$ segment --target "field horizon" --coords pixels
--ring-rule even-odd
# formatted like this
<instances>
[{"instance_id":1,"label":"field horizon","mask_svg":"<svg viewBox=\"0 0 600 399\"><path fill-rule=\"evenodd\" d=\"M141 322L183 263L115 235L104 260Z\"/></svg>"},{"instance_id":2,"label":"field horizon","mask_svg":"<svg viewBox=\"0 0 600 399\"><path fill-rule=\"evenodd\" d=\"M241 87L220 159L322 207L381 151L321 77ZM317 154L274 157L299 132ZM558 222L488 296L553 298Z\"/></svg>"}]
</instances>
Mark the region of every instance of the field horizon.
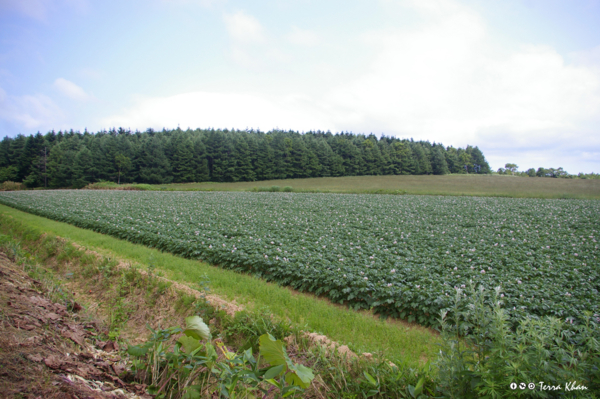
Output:
<instances>
[{"instance_id":1,"label":"field horizon","mask_svg":"<svg viewBox=\"0 0 600 399\"><path fill-rule=\"evenodd\" d=\"M592 179L535 178L504 175L449 174L451 175L406 175L360 176L305 178L241 182L216 182L180 183L149 185L121 184L122 189L141 186L151 190L184 191L268 191L274 186L282 190L286 187L290 187L292 192L351 193L433 195L526 198L571 199L600 199L600 180ZM119 188L114 183L104 188ZM103 188L101 184L98 188Z\"/></svg>"}]
</instances>

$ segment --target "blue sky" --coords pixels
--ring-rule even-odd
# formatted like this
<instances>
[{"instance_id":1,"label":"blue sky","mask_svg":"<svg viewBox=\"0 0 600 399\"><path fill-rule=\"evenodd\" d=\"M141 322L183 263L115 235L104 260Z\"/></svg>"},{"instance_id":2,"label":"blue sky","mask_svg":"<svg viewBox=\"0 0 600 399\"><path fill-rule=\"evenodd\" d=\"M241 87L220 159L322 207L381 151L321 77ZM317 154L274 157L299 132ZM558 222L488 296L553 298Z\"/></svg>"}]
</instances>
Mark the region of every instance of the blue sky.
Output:
<instances>
[{"instance_id":1,"label":"blue sky","mask_svg":"<svg viewBox=\"0 0 600 399\"><path fill-rule=\"evenodd\" d=\"M600 23L600 0L360 0L330 1L294 0L239 1L229 0L0 0L0 137L64 129L96 131L120 126L140 130L152 128L244 128L343 131L428 140L461 147L468 144L480 146L494 170L512 161L522 169L563 166L569 173L600 171Z\"/></svg>"}]
</instances>

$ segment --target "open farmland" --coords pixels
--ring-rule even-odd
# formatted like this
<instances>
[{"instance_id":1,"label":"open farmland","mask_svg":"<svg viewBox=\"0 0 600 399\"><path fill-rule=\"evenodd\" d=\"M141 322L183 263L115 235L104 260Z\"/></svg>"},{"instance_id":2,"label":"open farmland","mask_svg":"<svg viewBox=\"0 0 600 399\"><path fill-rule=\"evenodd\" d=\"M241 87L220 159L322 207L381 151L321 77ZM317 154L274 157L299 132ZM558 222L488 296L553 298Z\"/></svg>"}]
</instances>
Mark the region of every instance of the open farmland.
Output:
<instances>
[{"instance_id":1,"label":"open farmland","mask_svg":"<svg viewBox=\"0 0 600 399\"><path fill-rule=\"evenodd\" d=\"M477 196L525 198L576 199L600 199L600 179L533 178L502 175L458 174L450 175L405 175L359 176L308 178L273 180L254 182L219 183L211 182L158 185L151 186L155 189L181 190L247 191L255 188L277 186L281 188L289 185L295 191L310 191L340 193L364 193L382 191L392 192L399 191L409 194L426 195Z\"/></svg>"},{"instance_id":2,"label":"open farmland","mask_svg":"<svg viewBox=\"0 0 600 399\"><path fill-rule=\"evenodd\" d=\"M467 286L470 280L487 288L502 285L506 307L513 316L528 314L578 318L586 309L599 314L600 264L597 258L600 205L599 201L453 197L224 192L31 191L0 193L0 202L19 209L171 252L185 257L202 259L223 267L248 272L298 289L328 296L331 300L426 324L436 324L440 309L450 307L455 287Z\"/></svg>"}]
</instances>

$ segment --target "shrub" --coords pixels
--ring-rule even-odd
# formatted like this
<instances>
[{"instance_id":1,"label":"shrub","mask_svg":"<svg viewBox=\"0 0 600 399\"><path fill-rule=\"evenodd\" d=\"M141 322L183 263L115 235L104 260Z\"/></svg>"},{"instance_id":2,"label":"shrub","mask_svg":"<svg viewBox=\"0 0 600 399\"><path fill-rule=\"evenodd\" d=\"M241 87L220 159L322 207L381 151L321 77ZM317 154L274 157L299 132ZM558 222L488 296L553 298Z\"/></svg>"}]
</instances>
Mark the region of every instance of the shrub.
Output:
<instances>
[{"instance_id":1,"label":"shrub","mask_svg":"<svg viewBox=\"0 0 600 399\"><path fill-rule=\"evenodd\" d=\"M143 346L128 346L128 354L134 358L133 370L138 378L149 384L148 392L162 398L187 398L214 397L210 394L216 394L220 397L254 397L258 393L260 397L287 397L304 391L311 383L314 377L311 369L291 361L282 342L267 334L260 336L259 359L255 359L251 348L239 354L232 352L219 340L213 340L209 328L199 316L186 317L186 328L174 327L162 330L151 330L153 337ZM265 367L261 357L271 365ZM175 345L171 344L176 337Z\"/></svg>"},{"instance_id":2,"label":"shrub","mask_svg":"<svg viewBox=\"0 0 600 399\"><path fill-rule=\"evenodd\" d=\"M540 382L547 386L561 386L561 393L566 391L565 384L574 382L588 389L572 394L587 397L593 392L600 392L600 348L598 323L587 313L582 325L573 325L571 320L567 323L555 317L534 318L530 317L520 319L515 330L511 329L507 311L502 308L501 290L498 286L490 296L482 287L476 290L472 285L467 292L469 298L465 298L463 291L457 288L454 306L450 312L442 311L442 330L443 342L437 363L439 370L439 391L448 397L473 398L484 396L493 398L508 397L537 397L541 398L553 396L556 392L541 389ZM513 383L533 383L533 388L515 389Z\"/></svg>"},{"instance_id":3,"label":"shrub","mask_svg":"<svg viewBox=\"0 0 600 399\"><path fill-rule=\"evenodd\" d=\"M14 191L21 190L24 188L22 183L15 182L11 181L4 181L0 186L0 191Z\"/></svg>"}]
</instances>

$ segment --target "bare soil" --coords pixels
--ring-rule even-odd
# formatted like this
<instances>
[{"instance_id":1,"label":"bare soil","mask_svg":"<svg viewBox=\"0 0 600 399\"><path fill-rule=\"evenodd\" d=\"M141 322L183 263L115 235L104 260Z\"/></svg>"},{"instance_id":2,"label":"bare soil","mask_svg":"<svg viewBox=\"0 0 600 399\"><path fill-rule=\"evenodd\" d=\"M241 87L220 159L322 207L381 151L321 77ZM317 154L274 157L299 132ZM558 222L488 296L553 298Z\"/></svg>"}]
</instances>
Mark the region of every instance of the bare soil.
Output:
<instances>
[{"instance_id":1,"label":"bare soil","mask_svg":"<svg viewBox=\"0 0 600 399\"><path fill-rule=\"evenodd\" d=\"M47 293L41 283L31 278L4 254L0 252L0 398L129 398L151 398L145 392L145 385L125 383L120 377L125 370L125 363L118 354L117 344L99 339L106 331L100 323L83 314L81 306L75 302L71 304L72 312L63 304L51 302Z\"/></svg>"}]
</instances>

